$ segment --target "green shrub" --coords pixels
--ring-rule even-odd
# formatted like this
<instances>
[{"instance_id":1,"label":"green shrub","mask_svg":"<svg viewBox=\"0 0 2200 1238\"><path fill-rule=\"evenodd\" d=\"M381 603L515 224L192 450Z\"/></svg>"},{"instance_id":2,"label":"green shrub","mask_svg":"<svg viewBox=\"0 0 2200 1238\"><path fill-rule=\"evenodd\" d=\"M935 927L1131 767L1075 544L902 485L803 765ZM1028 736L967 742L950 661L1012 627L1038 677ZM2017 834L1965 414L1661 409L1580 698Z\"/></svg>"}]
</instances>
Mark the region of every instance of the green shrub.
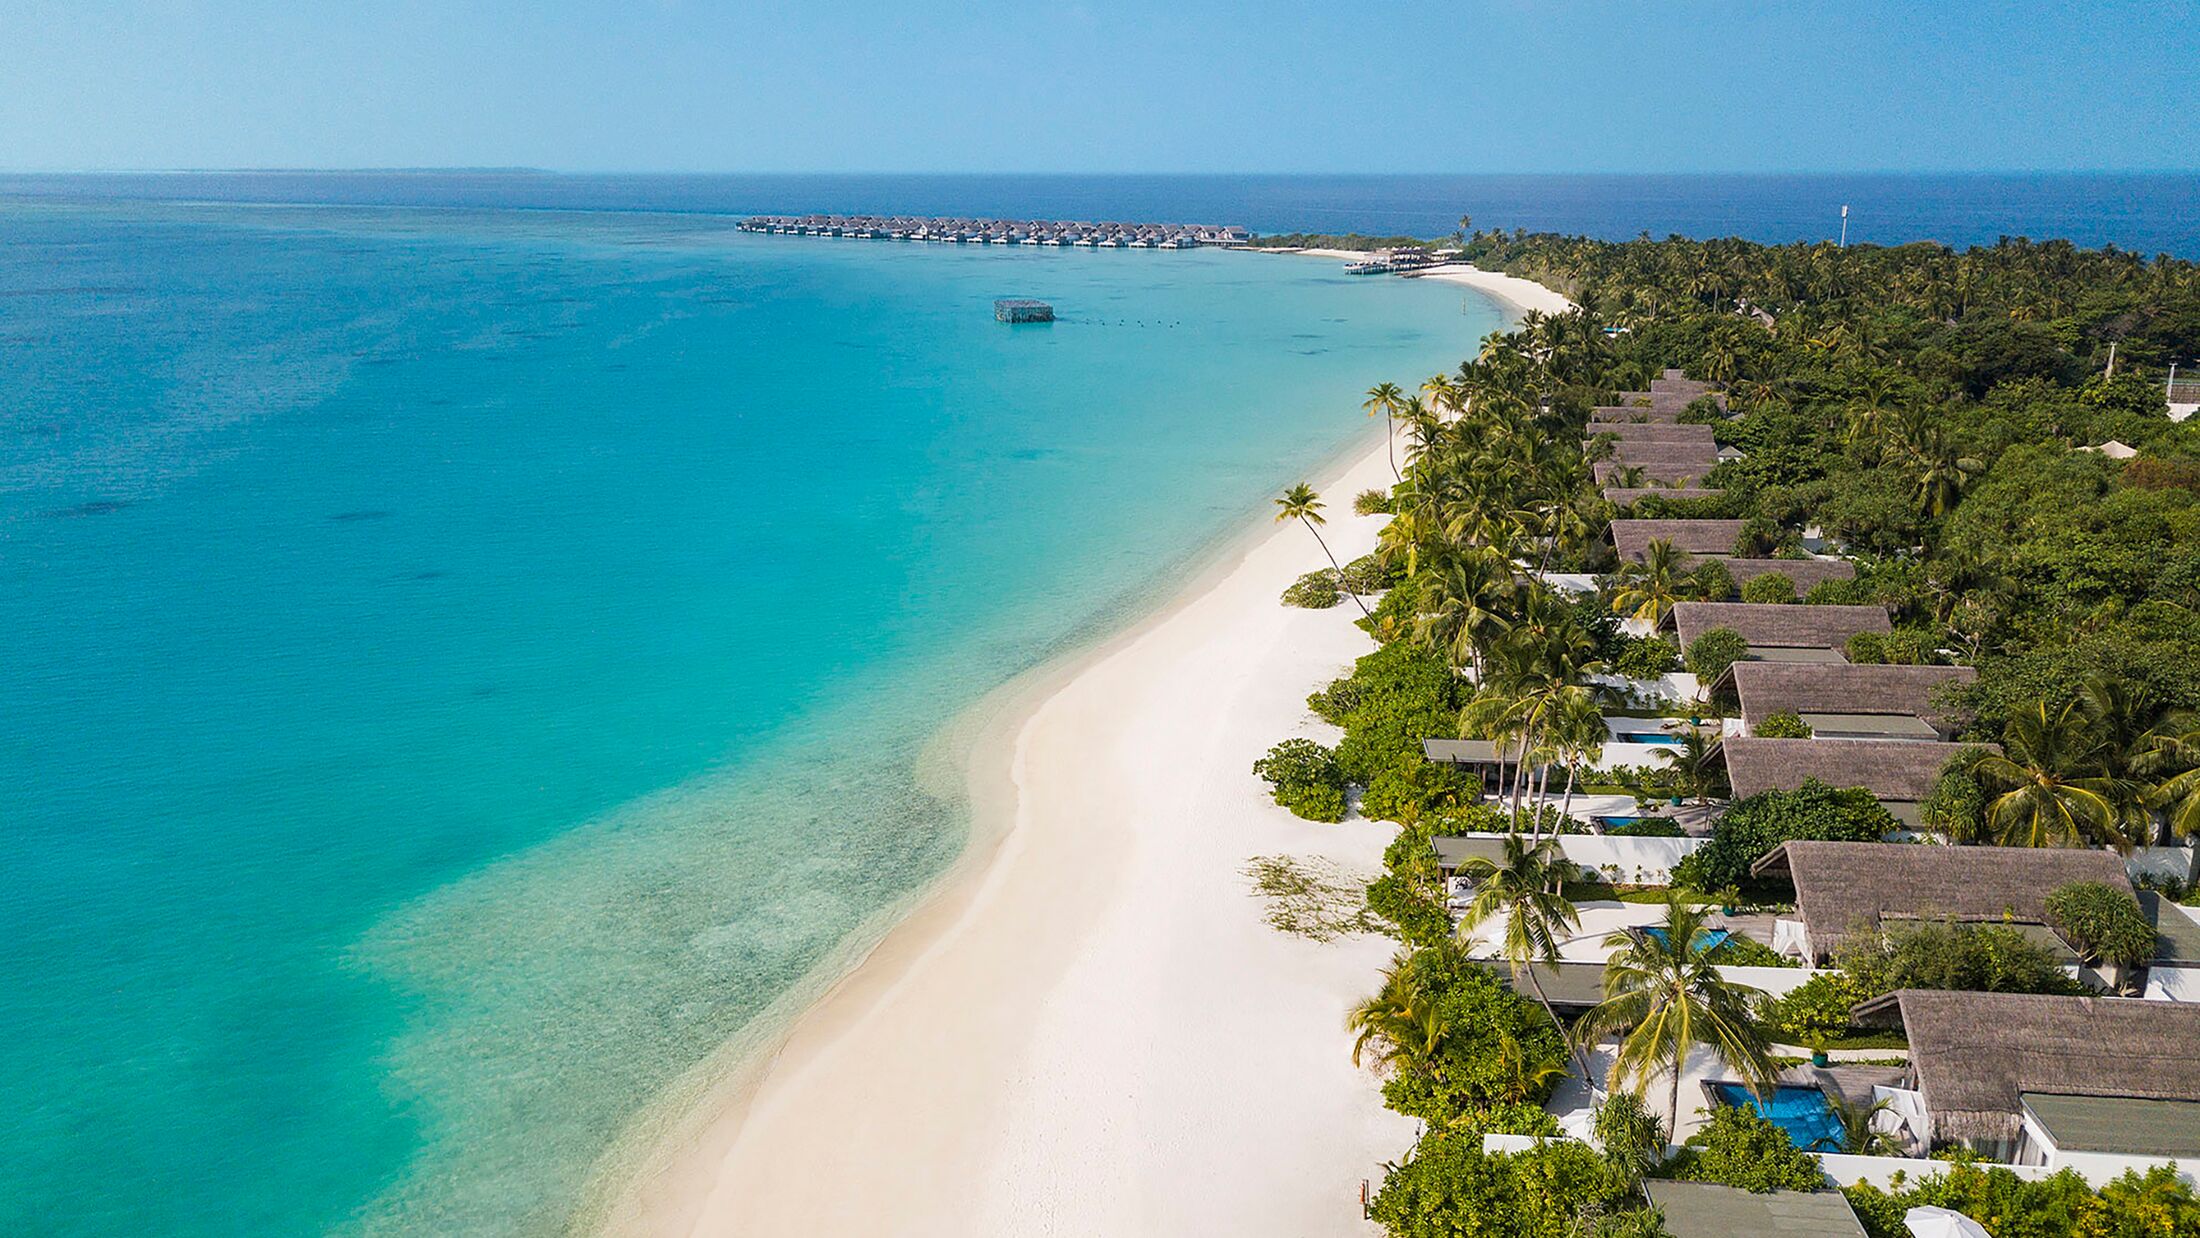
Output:
<instances>
[{"instance_id":1,"label":"green shrub","mask_svg":"<svg viewBox=\"0 0 2200 1238\"><path fill-rule=\"evenodd\" d=\"M1360 806L1364 817L1405 823L1419 820L1427 814L1455 809L1477 800L1482 790L1477 778L1455 766L1430 762L1420 750L1394 756L1366 782Z\"/></svg>"},{"instance_id":2,"label":"green shrub","mask_svg":"<svg viewBox=\"0 0 2200 1238\"><path fill-rule=\"evenodd\" d=\"M1392 587L1403 578L1403 571L1385 564L1373 553L1350 561L1344 565L1341 581L1354 592L1365 595L1379 593Z\"/></svg>"},{"instance_id":3,"label":"green shrub","mask_svg":"<svg viewBox=\"0 0 2200 1238\"><path fill-rule=\"evenodd\" d=\"M1631 1179L1638 1179L1663 1163L1668 1138L1663 1121L1650 1111L1640 1096L1624 1090L1617 1090L1608 1094L1604 1102L1597 1107L1593 1127L1596 1140L1616 1168Z\"/></svg>"},{"instance_id":4,"label":"green shrub","mask_svg":"<svg viewBox=\"0 0 2200 1238\"><path fill-rule=\"evenodd\" d=\"M1813 1047L1838 1036L1850 1029L1852 1007L1876 995L1849 975L1835 971L1821 971L1787 993L1766 1003L1762 1020L1778 1034L1794 1042Z\"/></svg>"},{"instance_id":5,"label":"green shrub","mask_svg":"<svg viewBox=\"0 0 2200 1238\"><path fill-rule=\"evenodd\" d=\"M1548 1097L1562 1073L1567 1054L1563 1034L1538 1004L1515 993L1494 971L1470 959L1449 941L1416 951L1404 963L1433 1023L1444 1032L1434 1049L1394 1065L1382 1088L1387 1106L1437 1127L1449 1126L1468 1115L1503 1104L1539 1104Z\"/></svg>"},{"instance_id":6,"label":"green shrub","mask_svg":"<svg viewBox=\"0 0 2200 1238\"><path fill-rule=\"evenodd\" d=\"M1967 746L1961 748L1944 764L1932 790L1920 807L1920 822L1928 829L1938 831L1957 841L1969 841L1983 836L1987 793L1973 769L1985 753L1983 749Z\"/></svg>"},{"instance_id":7,"label":"green shrub","mask_svg":"<svg viewBox=\"0 0 2200 1238\"><path fill-rule=\"evenodd\" d=\"M1883 924L1883 934L1852 934L1835 954L1835 963L1868 994L1877 995L1905 988L2072 995L2085 991L2063 969L2055 951L2004 925L1949 922L1929 922L1899 927Z\"/></svg>"},{"instance_id":8,"label":"green shrub","mask_svg":"<svg viewBox=\"0 0 2200 1238\"><path fill-rule=\"evenodd\" d=\"M1685 831L1669 817L1645 817L1627 824L1611 827L1604 831L1606 835L1632 837L1685 837Z\"/></svg>"},{"instance_id":9,"label":"green shrub","mask_svg":"<svg viewBox=\"0 0 2200 1238\"><path fill-rule=\"evenodd\" d=\"M1740 595L1743 602L1762 604L1777 604L1794 603L1799 599L1794 581L1788 575L1778 572L1768 572L1752 578L1741 587Z\"/></svg>"},{"instance_id":10,"label":"green shrub","mask_svg":"<svg viewBox=\"0 0 2200 1238\"><path fill-rule=\"evenodd\" d=\"M2086 962L2132 967L2150 960L2155 950L2156 932L2132 894L2102 882L2073 882L2051 891L2044 902L2050 924L2079 951Z\"/></svg>"},{"instance_id":11,"label":"green shrub","mask_svg":"<svg viewBox=\"0 0 2200 1238\"><path fill-rule=\"evenodd\" d=\"M1745 1107L1717 1106L1704 1127L1686 1141L1684 1153L1675 1160L1674 1176L1684 1180L1716 1183L1758 1193L1780 1190L1810 1191L1824 1186L1824 1175L1815 1157L1795 1146L1785 1129Z\"/></svg>"},{"instance_id":12,"label":"green shrub","mask_svg":"<svg viewBox=\"0 0 2200 1238\"><path fill-rule=\"evenodd\" d=\"M1422 745L1426 738L1456 735L1457 717L1465 684L1445 661L1417 647L1394 642L1358 659L1353 674L1308 701L1317 714L1342 726L1346 734L1337 747L1337 758L1347 781L1364 786L1403 760L1425 761Z\"/></svg>"},{"instance_id":13,"label":"green shrub","mask_svg":"<svg viewBox=\"0 0 2200 1238\"><path fill-rule=\"evenodd\" d=\"M1481 1152L1482 1132L1469 1126L1456 1130L1431 1130L1415 1145L1412 1155L1389 1172L1368 1213L1393 1238L1611 1238L1660 1232L1642 1229L1640 1202L1629 1179L1584 1142L1560 1139L1521 1153L1492 1155ZM1638 1227L1628 1231L1611 1227L1616 1221Z\"/></svg>"},{"instance_id":14,"label":"green shrub","mask_svg":"<svg viewBox=\"0 0 2200 1238\"><path fill-rule=\"evenodd\" d=\"M1315 741L1300 738L1281 741L1253 764L1253 773L1270 784L1274 801L1304 819L1323 822L1342 822L1346 813L1345 782L1333 752Z\"/></svg>"},{"instance_id":15,"label":"green shrub","mask_svg":"<svg viewBox=\"0 0 2200 1238\"><path fill-rule=\"evenodd\" d=\"M1363 516L1392 513L1394 509L1394 501L1392 495L1385 489L1365 489L1354 498L1353 509L1356 514Z\"/></svg>"},{"instance_id":16,"label":"green shrub","mask_svg":"<svg viewBox=\"0 0 2200 1238\"><path fill-rule=\"evenodd\" d=\"M1690 574L1691 587L1697 596L1705 600L1720 601L1734 597L1735 585L1731 572L1722 560L1710 559L1705 561Z\"/></svg>"},{"instance_id":17,"label":"green shrub","mask_svg":"<svg viewBox=\"0 0 2200 1238\"><path fill-rule=\"evenodd\" d=\"M1408 945L1430 948L1450 939L1452 928L1450 917L1429 888L1397 873L1390 873L1370 883L1367 894L1367 909L1392 927L1392 935Z\"/></svg>"},{"instance_id":18,"label":"green shrub","mask_svg":"<svg viewBox=\"0 0 2200 1238\"><path fill-rule=\"evenodd\" d=\"M1723 966L1771 967L1793 967L1797 964L1760 941L1737 933L1729 936L1709 953L1710 961Z\"/></svg>"},{"instance_id":19,"label":"green shrub","mask_svg":"<svg viewBox=\"0 0 2200 1238\"><path fill-rule=\"evenodd\" d=\"M1327 568L1302 575L1283 592L1281 601L1288 606L1309 609L1328 609L1342 601L1342 593L1338 585L1336 574Z\"/></svg>"},{"instance_id":20,"label":"green shrub","mask_svg":"<svg viewBox=\"0 0 2200 1238\"><path fill-rule=\"evenodd\" d=\"M1738 887L1749 880L1748 867L1780 844L1793 839L1832 841L1878 841L1900 825L1869 792L1856 788L1837 790L1812 778L1793 791L1768 791L1735 802L1720 819L1709 842L1674 866L1674 884L1701 891Z\"/></svg>"},{"instance_id":21,"label":"green shrub","mask_svg":"<svg viewBox=\"0 0 2200 1238\"><path fill-rule=\"evenodd\" d=\"M1792 711L1780 711L1766 716L1759 723L1755 731L1756 737L1769 738L1794 738L1805 739L1813 737L1813 729Z\"/></svg>"},{"instance_id":22,"label":"green shrub","mask_svg":"<svg viewBox=\"0 0 2200 1238\"><path fill-rule=\"evenodd\" d=\"M2021 1178L2005 1167L1958 1163L1894 1192L1863 1183L1843 1191L1871 1238L1911 1238L1903 1215L1913 1207L1941 1207L1964 1213L1999 1238L2179 1238L2200 1233L2200 1200L2171 1167L2126 1172L2096 1191L2070 1168L2036 1181Z\"/></svg>"},{"instance_id":23,"label":"green shrub","mask_svg":"<svg viewBox=\"0 0 2200 1238\"><path fill-rule=\"evenodd\" d=\"M1661 638L1640 638L1624 635L1614 638L1620 649L1611 663L1613 672L1626 678L1638 680L1654 680L1681 667L1680 654L1674 642Z\"/></svg>"},{"instance_id":24,"label":"green shrub","mask_svg":"<svg viewBox=\"0 0 2200 1238\"><path fill-rule=\"evenodd\" d=\"M1732 628L1718 627L1704 632L1688 645L1685 656L1686 669L1703 684L1708 685L1722 674L1735 662L1747 656L1749 648L1745 639Z\"/></svg>"},{"instance_id":25,"label":"green shrub","mask_svg":"<svg viewBox=\"0 0 2200 1238\"><path fill-rule=\"evenodd\" d=\"M1829 579L1814 584L1805 595L1805 602L1816 605L1854 605L1869 604L1872 600L1866 583L1853 579L1835 580Z\"/></svg>"},{"instance_id":26,"label":"green shrub","mask_svg":"<svg viewBox=\"0 0 2200 1238\"><path fill-rule=\"evenodd\" d=\"M1884 663L1888 661L1884 634L1871 631L1861 631L1851 635L1845 644L1844 651L1848 662L1859 665Z\"/></svg>"}]
</instances>

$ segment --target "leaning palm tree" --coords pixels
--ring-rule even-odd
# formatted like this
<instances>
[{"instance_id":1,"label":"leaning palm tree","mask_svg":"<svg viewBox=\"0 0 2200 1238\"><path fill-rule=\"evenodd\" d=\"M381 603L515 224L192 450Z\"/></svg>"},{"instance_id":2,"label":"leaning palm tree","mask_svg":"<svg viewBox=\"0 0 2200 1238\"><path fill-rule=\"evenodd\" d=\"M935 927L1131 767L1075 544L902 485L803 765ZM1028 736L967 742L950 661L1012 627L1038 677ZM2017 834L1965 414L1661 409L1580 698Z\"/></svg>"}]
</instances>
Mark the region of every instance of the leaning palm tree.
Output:
<instances>
[{"instance_id":1,"label":"leaning palm tree","mask_svg":"<svg viewBox=\"0 0 2200 1238\"><path fill-rule=\"evenodd\" d=\"M2081 702L2074 700L2053 711L2044 701L2012 715L2004 731L2002 752L1981 757L1973 770L1983 782L2006 789L1987 805L1986 823L2002 845L2035 847L2070 846L2106 843L2127 851L2132 843L2123 826L2130 815L2129 785L2104 774L2100 742Z\"/></svg>"},{"instance_id":2,"label":"leaning palm tree","mask_svg":"<svg viewBox=\"0 0 2200 1238\"><path fill-rule=\"evenodd\" d=\"M1579 927L1578 911L1562 892L1564 883L1575 875L1575 866L1561 854L1556 837L1531 843L1512 832L1503 839L1503 862L1479 856L1470 858L1460 872L1475 883L1475 894L1458 925L1463 938L1497 915L1505 918L1500 948L1516 983L1524 979L1554 1025L1562 1027L1533 967L1537 964L1557 964L1561 936ZM1595 1086L1578 1044L1573 1049L1584 1080Z\"/></svg>"},{"instance_id":3,"label":"leaning palm tree","mask_svg":"<svg viewBox=\"0 0 2200 1238\"><path fill-rule=\"evenodd\" d=\"M1395 414L1405 405L1404 391L1395 383L1386 381L1369 388L1362 406L1370 418L1380 413L1386 419L1386 442L1390 449L1390 461L1395 477L1402 480L1396 460L1394 421Z\"/></svg>"},{"instance_id":4,"label":"leaning palm tree","mask_svg":"<svg viewBox=\"0 0 2200 1238\"><path fill-rule=\"evenodd\" d=\"M1710 960L1712 946L1705 931L1706 911L1670 898L1659 933L1614 932L1603 943L1613 951L1605 964L1602 1002L1576 1023L1576 1038L1585 1041L1609 1031L1622 1033L1609 1082L1641 1093L1659 1072L1669 1076L1668 1128L1677 1127L1680 1083L1689 1053L1699 1045L1709 1049L1760 1094L1770 1090L1777 1071L1765 1037L1751 1017L1753 1004L1764 996L1760 990L1725 979Z\"/></svg>"},{"instance_id":5,"label":"leaning palm tree","mask_svg":"<svg viewBox=\"0 0 2200 1238\"><path fill-rule=\"evenodd\" d=\"M1372 617L1367 607L1352 588L1340 565L1319 532L1319 526L1326 522L1320 513L1323 506L1317 493L1305 483L1299 483L1286 490L1283 495L1274 500L1279 509L1276 519L1279 523L1295 519L1299 521L1313 534L1324 553L1331 563L1338 583L1353 599L1365 616Z\"/></svg>"},{"instance_id":6,"label":"leaning palm tree","mask_svg":"<svg viewBox=\"0 0 2200 1238\"><path fill-rule=\"evenodd\" d=\"M1647 544L1644 562L1624 565L1619 574L1620 587L1613 600L1613 610L1655 628L1688 589L1686 556L1667 539L1653 539Z\"/></svg>"},{"instance_id":7,"label":"leaning palm tree","mask_svg":"<svg viewBox=\"0 0 2200 1238\"><path fill-rule=\"evenodd\" d=\"M1442 1042L1444 1030L1435 1004L1422 992L1408 955L1401 952L1382 973L1383 983L1379 991L1356 1006L1347 1018L1348 1029L1355 1033L1352 1054L1354 1066L1370 1063L1386 1068L1397 1063L1426 1061Z\"/></svg>"}]
</instances>

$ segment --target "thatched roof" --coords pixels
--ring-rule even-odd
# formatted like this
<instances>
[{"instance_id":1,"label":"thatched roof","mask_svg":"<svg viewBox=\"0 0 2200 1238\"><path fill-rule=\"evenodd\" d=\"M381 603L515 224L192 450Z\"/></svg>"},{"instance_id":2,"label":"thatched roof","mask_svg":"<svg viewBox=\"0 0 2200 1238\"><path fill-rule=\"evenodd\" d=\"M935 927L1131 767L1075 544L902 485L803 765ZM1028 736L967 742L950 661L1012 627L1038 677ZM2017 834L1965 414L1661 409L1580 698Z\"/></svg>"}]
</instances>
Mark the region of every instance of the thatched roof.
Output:
<instances>
[{"instance_id":1,"label":"thatched roof","mask_svg":"<svg viewBox=\"0 0 2200 1238\"><path fill-rule=\"evenodd\" d=\"M1591 436L1610 435L1625 444L1690 444L1716 448L1713 428L1709 425L1668 422L1622 422L1590 428Z\"/></svg>"},{"instance_id":2,"label":"thatched roof","mask_svg":"<svg viewBox=\"0 0 2200 1238\"><path fill-rule=\"evenodd\" d=\"M1600 486L1619 482L1625 469L1639 470L1639 480L1645 484L1671 486L1692 486L1704 480L1710 466L1698 461L1679 462L1665 461L1615 460L1598 461L1592 467L1593 480Z\"/></svg>"},{"instance_id":3,"label":"thatched roof","mask_svg":"<svg viewBox=\"0 0 2200 1238\"><path fill-rule=\"evenodd\" d=\"M1712 488L1688 486L1684 487L1611 487L1603 490L1603 497L1618 506L1625 507L1639 500L1650 497L1658 497L1679 500L1713 498L1723 492Z\"/></svg>"},{"instance_id":4,"label":"thatched roof","mask_svg":"<svg viewBox=\"0 0 2200 1238\"><path fill-rule=\"evenodd\" d=\"M2020 1128L2024 1093L2200 1102L2200 1004L2126 999L1904 989L1858 1009L1883 1018L1890 1006L1898 1010L1909 1041L1911 1065L1936 1141L2014 1139Z\"/></svg>"},{"instance_id":5,"label":"thatched roof","mask_svg":"<svg viewBox=\"0 0 2200 1238\"><path fill-rule=\"evenodd\" d=\"M1853 635L1864 632L1887 633L1892 629L1885 609L1878 606L1680 602L1669 613L1665 622L1674 629L1684 648L1709 630L1724 628L1735 631L1752 647L1841 649Z\"/></svg>"},{"instance_id":6,"label":"thatched roof","mask_svg":"<svg viewBox=\"0 0 2200 1238\"><path fill-rule=\"evenodd\" d=\"M1775 713L1907 716L1941 726L1944 722L1932 698L1945 684L1972 681L1977 672L1969 667L1765 662L1737 662L1731 672L1746 729L1753 734L1763 719Z\"/></svg>"},{"instance_id":7,"label":"thatched roof","mask_svg":"<svg viewBox=\"0 0 2200 1238\"><path fill-rule=\"evenodd\" d=\"M1656 540L1670 541L1677 550L1690 555L1724 556L1730 554L1744 527L1742 520L1688 519L1614 519L1610 526L1611 540L1622 559L1638 562L1647 560L1649 542Z\"/></svg>"},{"instance_id":8,"label":"thatched roof","mask_svg":"<svg viewBox=\"0 0 2200 1238\"><path fill-rule=\"evenodd\" d=\"M1855 566L1846 559L1811 558L1806 559L1751 558L1728 558L1725 563L1737 587L1758 576L1777 574L1787 576L1795 585L1799 594L1806 593L1815 584L1828 580L1849 580L1855 577Z\"/></svg>"},{"instance_id":9,"label":"thatched roof","mask_svg":"<svg viewBox=\"0 0 2200 1238\"><path fill-rule=\"evenodd\" d=\"M1915 740L1795 739L1736 736L1719 743L1735 799L1773 790L1794 790L1811 778L1836 788L1861 787L1883 802L1918 803L1928 798L1945 763L1966 746Z\"/></svg>"},{"instance_id":10,"label":"thatched roof","mask_svg":"<svg viewBox=\"0 0 2200 1238\"><path fill-rule=\"evenodd\" d=\"M1637 423L1675 423L1683 405L1661 409L1645 406L1610 405L1593 408L1590 422L1593 433L1598 425Z\"/></svg>"},{"instance_id":11,"label":"thatched roof","mask_svg":"<svg viewBox=\"0 0 2200 1238\"><path fill-rule=\"evenodd\" d=\"M2085 849L1984 847L1837 842L1790 841L1753 864L1752 876L1789 876L1797 891L1797 912L1808 930L1812 949L1824 956L1850 933L1877 931L1885 920L1952 920L2045 924L2045 897L2060 886L2079 881L2098 881L2128 891L2130 887L2121 859L2110 852Z\"/></svg>"},{"instance_id":12,"label":"thatched roof","mask_svg":"<svg viewBox=\"0 0 2200 1238\"><path fill-rule=\"evenodd\" d=\"M1626 466L1637 466L1645 468L1692 467L1706 473L1718 463L1717 447L1710 442L1656 441L1622 439L1616 443L1610 462Z\"/></svg>"}]
</instances>

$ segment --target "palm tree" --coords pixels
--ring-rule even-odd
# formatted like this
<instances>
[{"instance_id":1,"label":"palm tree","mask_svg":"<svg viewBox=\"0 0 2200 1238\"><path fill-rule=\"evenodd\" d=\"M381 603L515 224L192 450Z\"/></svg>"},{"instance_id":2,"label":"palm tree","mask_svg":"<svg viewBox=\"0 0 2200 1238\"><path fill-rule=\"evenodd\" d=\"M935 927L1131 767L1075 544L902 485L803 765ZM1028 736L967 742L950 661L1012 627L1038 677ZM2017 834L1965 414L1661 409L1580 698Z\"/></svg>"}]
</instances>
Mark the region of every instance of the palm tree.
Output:
<instances>
[{"instance_id":1,"label":"palm tree","mask_svg":"<svg viewBox=\"0 0 2200 1238\"><path fill-rule=\"evenodd\" d=\"M1503 863L1479 856L1470 858L1460 871L1475 883L1475 893L1459 924L1462 938L1495 916L1506 917L1500 948L1516 983L1524 978L1554 1025L1562 1028L1533 968L1535 964L1557 964L1561 936L1579 927L1578 911L1562 892L1564 883L1575 875L1575 866L1562 856L1555 838L1530 843L1515 833L1503 838ZM1583 1078L1595 1086L1577 1044L1573 1050Z\"/></svg>"},{"instance_id":2,"label":"palm tree","mask_svg":"<svg viewBox=\"0 0 2200 1238\"><path fill-rule=\"evenodd\" d=\"M2081 701L2075 699L2054 711L2043 701L2010 717L2003 735L2003 753L1983 755L1975 767L1976 776L1989 784L2008 788L1987 805L1986 822L2003 846L2080 846L2100 841L2128 851L2132 843L2122 828L2128 815L2129 785L2103 773L2101 743Z\"/></svg>"},{"instance_id":3,"label":"palm tree","mask_svg":"<svg viewBox=\"0 0 2200 1238\"><path fill-rule=\"evenodd\" d=\"M1398 469L1395 450L1394 414L1405 404L1404 391L1395 383L1385 381L1369 389L1362 407L1370 417L1381 413L1386 419L1386 442L1390 449L1390 461L1395 477L1402 481L1402 475Z\"/></svg>"},{"instance_id":4,"label":"palm tree","mask_svg":"<svg viewBox=\"0 0 2200 1238\"><path fill-rule=\"evenodd\" d=\"M1471 665L1478 680L1482 677L1485 653L1496 636L1507 629L1517 587L1509 566L1497 553L1477 546L1449 559L1427 577L1422 592L1423 609L1416 620L1415 637L1428 647L1445 653L1455 664Z\"/></svg>"},{"instance_id":5,"label":"palm tree","mask_svg":"<svg viewBox=\"0 0 2200 1238\"><path fill-rule=\"evenodd\" d=\"M1661 746L1655 755L1674 775L1682 794L1694 797L1701 803L1707 801L1723 765L1723 757L1714 757L1718 746L1702 728L1690 725L1669 726L1664 729L1675 737L1676 746Z\"/></svg>"},{"instance_id":6,"label":"palm tree","mask_svg":"<svg viewBox=\"0 0 2200 1238\"><path fill-rule=\"evenodd\" d=\"M1644 562L1624 565L1620 573L1621 588L1613 599L1613 610L1649 625L1653 630L1688 590L1686 558L1668 539L1654 539L1647 544Z\"/></svg>"},{"instance_id":7,"label":"palm tree","mask_svg":"<svg viewBox=\"0 0 2200 1238\"><path fill-rule=\"evenodd\" d=\"M1348 1017L1348 1028L1355 1033L1351 1059L1356 1067L1371 1061L1384 1068L1400 1062L1419 1063L1433 1057L1445 1034L1437 1007L1421 989L1407 953L1400 952L1382 972L1383 982L1377 994L1358 1004Z\"/></svg>"},{"instance_id":8,"label":"palm tree","mask_svg":"<svg viewBox=\"0 0 2200 1238\"><path fill-rule=\"evenodd\" d=\"M1874 1129L1873 1122L1880 1114L1893 1111L1890 1099L1860 1101L1847 1099L1834 1089L1828 1088L1825 1092L1829 1105L1842 1127L1841 1145L1838 1149L1814 1148L1810 1151L1837 1151L1845 1155L1880 1156L1900 1156L1906 1151L1900 1140L1890 1133Z\"/></svg>"},{"instance_id":9,"label":"palm tree","mask_svg":"<svg viewBox=\"0 0 2200 1238\"><path fill-rule=\"evenodd\" d=\"M1324 553L1331 563L1338 583L1350 595L1366 617L1373 617L1352 586L1318 530L1325 520L1320 513L1322 504L1317 493L1305 483L1299 483L1286 490L1275 502L1279 509L1276 519L1278 523L1294 519L1298 520L1313 534Z\"/></svg>"},{"instance_id":10,"label":"palm tree","mask_svg":"<svg viewBox=\"0 0 2200 1238\"><path fill-rule=\"evenodd\" d=\"M2176 714L2146 739L2140 760L2146 768L2178 768L2182 771L2172 774L2155 785L2146 797L2146 806L2164 814L2169 829L2178 836L2189 837L2200 835L2200 720Z\"/></svg>"},{"instance_id":11,"label":"palm tree","mask_svg":"<svg viewBox=\"0 0 2200 1238\"><path fill-rule=\"evenodd\" d=\"M1668 1127L1677 1126L1680 1082L1689 1052L1700 1045L1709 1049L1760 1095L1769 1090L1778 1072L1765 1038L1750 1015L1753 1004L1764 996L1760 990L1724 979L1710 960L1712 947L1704 927L1708 912L1670 898L1659 934L1614 932L1603 943L1612 951L1603 974L1603 1001L1576 1024L1576 1036L1585 1041L1606 1032L1623 1032L1610 1077L1613 1085L1627 1085L1640 1094L1658 1072L1669 1075Z\"/></svg>"},{"instance_id":12,"label":"palm tree","mask_svg":"<svg viewBox=\"0 0 2200 1238\"><path fill-rule=\"evenodd\" d=\"M1567 777L1560 813L1562 819L1569 816L1575 789L1577 772L1582 766L1593 765L1601 756L1610 734L1593 693L1583 692L1564 703L1549 724L1553 743L1561 760L1566 765Z\"/></svg>"}]
</instances>

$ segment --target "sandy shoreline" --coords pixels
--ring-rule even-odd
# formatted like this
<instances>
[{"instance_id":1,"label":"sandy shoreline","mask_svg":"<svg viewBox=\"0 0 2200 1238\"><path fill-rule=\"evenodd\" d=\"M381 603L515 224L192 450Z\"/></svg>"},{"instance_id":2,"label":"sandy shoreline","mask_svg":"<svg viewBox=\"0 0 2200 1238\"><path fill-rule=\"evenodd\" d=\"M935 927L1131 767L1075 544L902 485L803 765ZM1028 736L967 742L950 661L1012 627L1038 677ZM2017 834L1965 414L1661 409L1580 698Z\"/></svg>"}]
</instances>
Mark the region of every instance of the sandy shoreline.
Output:
<instances>
[{"instance_id":1,"label":"sandy shoreline","mask_svg":"<svg viewBox=\"0 0 2200 1238\"><path fill-rule=\"evenodd\" d=\"M1412 1142L1415 1124L1382 1108L1373 1080L1350 1064L1344 1014L1369 988L1394 945L1371 935L1317 943L1272 929L1243 869L1253 857L1283 854L1371 874L1391 828L1358 820L1334 827L1301 822L1271 803L1248 767L1271 744L1294 733L1333 738L1303 707L1305 694L1371 648L1349 603L1315 613L1280 606L1281 589L1325 561L1303 527L1249 528L1167 606L1083 656L1034 674L989 702L968 762L974 834L958 866L853 969L795 1020L776 1053L717 1086L607 1209L606 1232L657 1235L1363 1234L1357 1191ZM1382 519L1352 516L1351 496L1391 480L1387 446L1379 436L1317 481L1327 501L1327 538L1340 559L1370 550ZM1524 308L1515 288L1501 293L1475 271L1456 279Z\"/></svg>"}]
</instances>

